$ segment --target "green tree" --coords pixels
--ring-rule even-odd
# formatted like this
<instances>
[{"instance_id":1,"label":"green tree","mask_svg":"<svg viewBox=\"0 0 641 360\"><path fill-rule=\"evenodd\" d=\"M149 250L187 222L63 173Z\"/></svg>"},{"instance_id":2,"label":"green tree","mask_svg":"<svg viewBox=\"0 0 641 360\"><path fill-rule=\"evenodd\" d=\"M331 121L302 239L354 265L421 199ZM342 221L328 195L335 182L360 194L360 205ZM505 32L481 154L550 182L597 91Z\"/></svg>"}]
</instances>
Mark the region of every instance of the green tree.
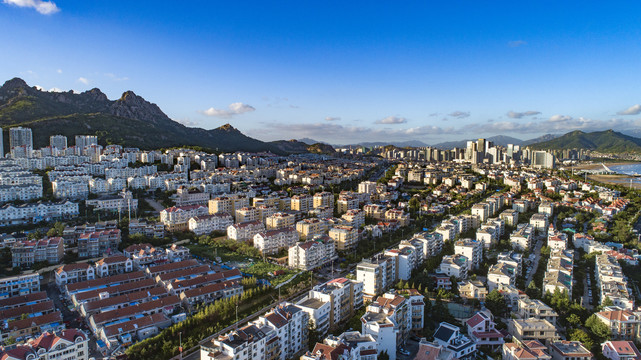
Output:
<instances>
[{"instance_id":1,"label":"green tree","mask_svg":"<svg viewBox=\"0 0 641 360\"><path fill-rule=\"evenodd\" d=\"M607 340L611 337L611 332L608 326L604 323L594 314L586 320L585 325L592 333L598 341L599 343L603 342Z\"/></svg>"},{"instance_id":2,"label":"green tree","mask_svg":"<svg viewBox=\"0 0 641 360\"><path fill-rule=\"evenodd\" d=\"M499 291L495 289L486 296L485 305L487 309L491 311L494 316L502 316L505 311L507 305L503 296Z\"/></svg>"},{"instance_id":3,"label":"green tree","mask_svg":"<svg viewBox=\"0 0 641 360\"><path fill-rule=\"evenodd\" d=\"M377 360L389 360L390 358L390 357L387 352L388 351L383 351L378 355Z\"/></svg>"},{"instance_id":4,"label":"green tree","mask_svg":"<svg viewBox=\"0 0 641 360\"><path fill-rule=\"evenodd\" d=\"M614 304L612 300L607 296L606 296L602 303L603 308L604 307L609 306L614 306Z\"/></svg>"},{"instance_id":5,"label":"green tree","mask_svg":"<svg viewBox=\"0 0 641 360\"><path fill-rule=\"evenodd\" d=\"M570 314L566 319L566 321L573 327L577 327L580 323L581 325L581 320L579 316L575 314Z\"/></svg>"},{"instance_id":6,"label":"green tree","mask_svg":"<svg viewBox=\"0 0 641 360\"><path fill-rule=\"evenodd\" d=\"M580 329L574 329L569 331L569 339L572 341L578 341L585 345L589 350L594 344L594 343L588 334L584 331Z\"/></svg>"},{"instance_id":7,"label":"green tree","mask_svg":"<svg viewBox=\"0 0 641 360\"><path fill-rule=\"evenodd\" d=\"M320 339L320 335L316 328L316 326L314 322L310 320L308 324L308 344L307 348L309 349L313 349L316 344Z\"/></svg>"}]
</instances>

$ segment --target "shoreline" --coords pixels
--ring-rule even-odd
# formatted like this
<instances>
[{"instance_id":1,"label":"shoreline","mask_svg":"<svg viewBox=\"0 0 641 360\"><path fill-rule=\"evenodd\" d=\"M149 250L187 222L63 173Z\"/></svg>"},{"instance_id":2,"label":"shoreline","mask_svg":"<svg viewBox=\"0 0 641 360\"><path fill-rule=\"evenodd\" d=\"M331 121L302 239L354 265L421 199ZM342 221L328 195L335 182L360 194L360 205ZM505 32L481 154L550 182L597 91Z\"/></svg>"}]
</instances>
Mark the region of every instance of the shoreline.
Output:
<instances>
[{"instance_id":1,"label":"shoreline","mask_svg":"<svg viewBox=\"0 0 641 360\"><path fill-rule=\"evenodd\" d=\"M641 182L641 177L635 177L622 174L614 174L610 175L598 174L600 175L594 174L586 176L590 180L600 182L606 184L613 185L617 185L629 187L631 186L635 189L641 189ZM630 183L630 179L637 180Z\"/></svg>"},{"instance_id":2,"label":"shoreline","mask_svg":"<svg viewBox=\"0 0 641 360\"><path fill-rule=\"evenodd\" d=\"M602 168L601 163L595 163L591 164L583 164L573 167L576 170L592 170L600 168ZM610 167L614 166L633 165L641 165L641 162L612 162L608 163L603 163L607 166Z\"/></svg>"}]
</instances>

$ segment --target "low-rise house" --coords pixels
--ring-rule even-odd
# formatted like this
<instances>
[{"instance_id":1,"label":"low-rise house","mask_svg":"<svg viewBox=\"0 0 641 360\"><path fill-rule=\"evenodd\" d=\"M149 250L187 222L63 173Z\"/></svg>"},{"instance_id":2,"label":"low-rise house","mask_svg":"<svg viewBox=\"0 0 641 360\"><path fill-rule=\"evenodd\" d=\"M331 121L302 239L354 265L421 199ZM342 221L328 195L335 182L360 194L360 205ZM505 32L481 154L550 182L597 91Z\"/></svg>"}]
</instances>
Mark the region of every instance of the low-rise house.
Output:
<instances>
[{"instance_id":1,"label":"low-rise house","mask_svg":"<svg viewBox=\"0 0 641 360\"><path fill-rule=\"evenodd\" d=\"M487 288L481 281L477 280L466 280L458 283L458 288L460 296L465 299L475 299L484 302L488 292Z\"/></svg>"},{"instance_id":2,"label":"low-rise house","mask_svg":"<svg viewBox=\"0 0 641 360\"><path fill-rule=\"evenodd\" d=\"M471 359L476 356L477 346L473 340L461 333L460 328L446 322L441 322L434 334L434 338L435 342L453 352L456 359Z\"/></svg>"},{"instance_id":3,"label":"low-rise house","mask_svg":"<svg viewBox=\"0 0 641 360\"><path fill-rule=\"evenodd\" d=\"M75 263L73 264L66 264L59 267L54 272L57 286L61 287L67 284L82 282L87 280L91 280L95 278L95 272L94 268L90 265L86 263Z\"/></svg>"},{"instance_id":4,"label":"low-rise house","mask_svg":"<svg viewBox=\"0 0 641 360\"><path fill-rule=\"evenodd\" d=\"M556 325L556 319L558 318L558 314L551 307L544 303L540 300L536 299L524 298L518 299L518 316L523 319L528 319L532 318L537 319L541 319L549 321L551 324Z\"/></svg>"},{"instance_id":5,"label":"low-rise house","mask_svg":"<svg viewBox=\"0 0 641 360\"><path fill-rule=\"evenodd\" d=\"M552 360L593 360L593 355L584 345L577 341L568 341L560 340L560 341L552 341L549 347L550 353Z\"/></svg>"},{"instance_id":6,"label":"low-rise house","mask_svg":"<svg viewBox=\"0 0 641 360\"><path fill-rule=\"evenodd\" d=\"M502 359L507 360L551 360L551 356L549 355L547 347L537 340L531 340L517 343L513 342L511 343L505 343L502 347Z\"/></svg>"},{"instance_id":7,"label":"low-rise house","mask_svg":"<svg viewBox=\"0 0 641 360\"><path fill-rule=\"evenodd\" d=\"M488 310L483 310L478 312L472 317L466 321L467 333L471 340L475 342L477 347L486 346L492 349L496 349L500 347L504 344L504 339L505 335L496 329L493 314Z\"/></svg>"},{"instance_id":8,"label":"low-rise house","mask_svg":"<svg viewBox=\"0 0 641 360\"><path fill-rule=\"evenodd\" d=\"M516 339L522 342L529 340L536 340L547 343L557 340L559 337L555 326L547 320L541 319L532 318L528 319L510 319L508 325L508 332Z\"/></svg>"},{"instance_id":9,"label":"low-rise house","mask_svg":"<svg viewBox=\"0 0 641 360\"><path fill-rule=\"evenodd\" d=\"M96 276L100 277L104 277L127 273L133 271L134 269L133 261L129 258L122 255L114 255L116 256L107 257L103 258L96 262L95 267L95 272Z\"/></svg>"},{"instance_id":10,"label":"low-rise house","mask_svg":"<svg viewBox=\"0 0 641 360\"><path fill-rule=\"evenodd\" d=\"M601 344L602 352L604 357L611 360L641 360L641 354L635 344L631 341L607 341Z\"/></svg>"},{"instance_id":11,"label":"low-rise house","mask_svg":"<svg viewBox=\"0 0 641 360\"><path fill-rule=\"evenodd\" d=\"M45 360L62 359L88 360L90 351L88 343L89 339L85 333L77 329L65 329L67 330L49 331L43 332L40 336L25 343L14 347L9 347L0 349L0 358L8 360L32 360L41 359Z\"/></svg>"}]
</instances>

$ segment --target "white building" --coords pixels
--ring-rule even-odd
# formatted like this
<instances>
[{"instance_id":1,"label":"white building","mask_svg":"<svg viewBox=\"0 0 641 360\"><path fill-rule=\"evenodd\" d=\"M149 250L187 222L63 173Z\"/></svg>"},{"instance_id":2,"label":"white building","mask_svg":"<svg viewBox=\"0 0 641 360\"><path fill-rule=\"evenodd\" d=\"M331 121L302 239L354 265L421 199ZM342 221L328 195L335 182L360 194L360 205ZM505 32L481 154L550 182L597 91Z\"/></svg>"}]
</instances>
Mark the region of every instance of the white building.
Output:
<instances>
[{"instance_id":1,"label":"white building","mask_svg":"<svg viewBox=\"0 0 641 360\"><path fill-rule=\"evenodd\" d=\"M327 236L323 237L317 237L312 240L304 242L300 242L289 248L288 253L288 263L289 267L305 270L311 270L322 266L332 261L337 259L334 241L330 237Z\"/></svg>"}]
</instances>

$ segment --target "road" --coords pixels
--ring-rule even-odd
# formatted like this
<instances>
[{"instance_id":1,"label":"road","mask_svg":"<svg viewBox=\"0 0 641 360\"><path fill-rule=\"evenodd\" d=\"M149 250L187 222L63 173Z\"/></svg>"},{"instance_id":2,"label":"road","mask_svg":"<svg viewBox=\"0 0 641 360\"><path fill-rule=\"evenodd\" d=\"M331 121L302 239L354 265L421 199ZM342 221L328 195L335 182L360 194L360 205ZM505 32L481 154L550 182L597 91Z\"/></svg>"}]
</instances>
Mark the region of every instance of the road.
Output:
<instances>
[{"instance_id":1,"label":"road","mask_svg":"<svg viewBox=\"0 0 641 360\"><path fill-rule=\"evenodd\" d=\"M589 278L591 274L587 274L586 278L582 279L584 283L583 305L587 310L592 310L594 306L590 304L591 296L589 296L589 290L592 288L588 286L587 282L587 278ZM596 301L593 302L597 303Z\"/></svg>"},{"instance_id":2,"label":"road","mask_svg":"<svg viewBox=\"0 0 641 360\"><path fill-rule=\"evenodd\" d=\"M154 199L150 198L145 198L144 200L148 202L151 207L158 212L158 215L163 209L164 211L165 207Z\"/></svg>"},{"instance_id":3,"label":"road","mask_svg":"<svg viewBox=\"0 0 641 360\"><path fill-rule=\"evenodd\" d=\"M535 253L535 259L534 259L532 267L532 271L527 275L525 283L525 286L528 286L537 270L539 265L541 247L542 247L544 240L542 239L537 239L536 247L533 252L534 255Z\"/></svg>"}]
</instances>

